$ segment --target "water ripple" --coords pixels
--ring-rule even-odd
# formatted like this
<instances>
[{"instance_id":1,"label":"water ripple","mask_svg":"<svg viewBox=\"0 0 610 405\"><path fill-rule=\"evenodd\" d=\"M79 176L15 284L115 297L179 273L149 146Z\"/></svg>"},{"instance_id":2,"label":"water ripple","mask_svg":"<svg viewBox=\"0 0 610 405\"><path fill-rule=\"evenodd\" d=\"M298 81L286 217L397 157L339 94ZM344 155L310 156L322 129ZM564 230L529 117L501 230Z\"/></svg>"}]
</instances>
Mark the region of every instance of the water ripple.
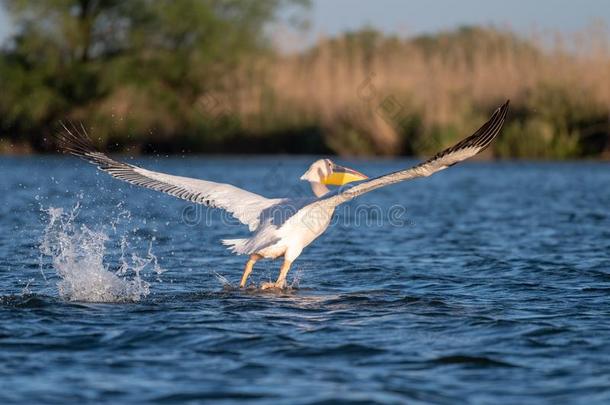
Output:
<instances>
[{"instance_id":1,"label":"water ripple","mask_svg":"<svg viewBox=\"0 0 610 405\"><path fill-rule=\"evenodd\" d=\"M610 333L608 297L610 290L610 170L606 164L496 163L463 165L424 181L416 181L364 196L361 202L387 208L398 202L405 205L409 226L362 226L338 222L300 257L291 276L300 281L287 291L262 291L255 286L276 276L280 263L259 262L255 268L251 289L236 289L245 258L231 256L217 241L245 231L237 225L222 227L219 219L192 227L180 222L184 202L134 188L124 187L74 160L51 158L0 159L3 189L19 191L5 196L0 208L0 220L5 228L0 239L0 403L198 403L207 402L275 404L396 403L610 403ZM51 257L40 256L39 246L50 222L39 210L40 202L69 211L80 200L80 212L68 237L84 230L103 233L108 240L91 274L82 260L70 262L67 276L113 273L116 287L124 286L137 275L116 273L132 253L141 258L155 257L164 272L143 269L138 277L149 287L134 299L99 299L116 303L87 302L59 290L66 273L59 274ZM148 167L201 178L216 172L218 180L250 185L255 193L278 194L258 180L266 175L270 159L204 158L143 160ZM372 175L404 167L409 161L354 162L354 166ZM308 162L304 159L277 159L288 179L297 179ZM74 287L101 287L87 278ZM116 221L121 212L131 212L129 221ZM24 177L29 179L28 188L17 186ZM78 249L74 238L60 239ZM119 287L114 297L125 297ZM61 179L61 188L49 178Z\"/></svg>"}]
</instances>

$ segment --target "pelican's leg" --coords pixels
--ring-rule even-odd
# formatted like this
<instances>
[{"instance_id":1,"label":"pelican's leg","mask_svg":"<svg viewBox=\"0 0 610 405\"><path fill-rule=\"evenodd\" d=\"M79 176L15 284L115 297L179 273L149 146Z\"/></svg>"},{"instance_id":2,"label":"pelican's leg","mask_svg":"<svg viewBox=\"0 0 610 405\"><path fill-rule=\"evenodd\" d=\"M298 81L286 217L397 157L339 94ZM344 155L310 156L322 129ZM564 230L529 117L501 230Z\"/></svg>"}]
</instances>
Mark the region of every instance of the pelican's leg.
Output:
<instances>
[{"instance_id":1,"label":"pelican's leg","mask_svg":"<svg viewBox=\"0 0 610 405\"><path fill-rule=\"evenodd\" d=\"M285 288L286 284L286 278L291 266L292 262L285 259L281 267L279 276L275 283L263 283L261 286L262 289L276 288L280 289Z\"/></svg>"},{"instance_id":2,"label":"pelican's leg","mask_svg":"<svg viewBox=\"0 0 610 405\"><path fill-rule=\"evenodd\" d=\"M240 284L240 288L246 287L245 286L248 278L252 270L255 263L262 258L260 255L256 254L252 254L246 264L241 280Z\"/></svg>"},{"instance_id":3,"label":"pelican's leg","mask_svg":"<svg viewBox=\"0 0 610 405\"><path fill-rule=\"evenodd\" d=\"M275 287L278 288L285 288L286 286L286 281L287 275L290 269L292 262L285 259L281 267L280 272L280 273L277 280L276 279Z\"/></svg>"}]
</instances>

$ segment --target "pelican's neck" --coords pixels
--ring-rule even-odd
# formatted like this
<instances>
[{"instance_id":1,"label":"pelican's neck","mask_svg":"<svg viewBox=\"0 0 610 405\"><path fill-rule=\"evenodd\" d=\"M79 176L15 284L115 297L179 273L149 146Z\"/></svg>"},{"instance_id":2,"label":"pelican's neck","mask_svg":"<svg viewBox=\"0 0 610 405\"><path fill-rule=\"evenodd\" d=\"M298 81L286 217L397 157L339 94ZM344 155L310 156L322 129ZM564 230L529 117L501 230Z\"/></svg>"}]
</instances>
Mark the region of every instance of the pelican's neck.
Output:
<instances>
[{"instance_id":1,"label":"pelican's neck","mask_svg":"<svg viewBox=\"0 0 610 405\"><path fill-rule=\"evenodd\" d=\"M321 197L328 193L330 190L323 184L319 182L315 182L311 181L310 184L313 192L316 197Z\"/></svg>"}]
</instances>

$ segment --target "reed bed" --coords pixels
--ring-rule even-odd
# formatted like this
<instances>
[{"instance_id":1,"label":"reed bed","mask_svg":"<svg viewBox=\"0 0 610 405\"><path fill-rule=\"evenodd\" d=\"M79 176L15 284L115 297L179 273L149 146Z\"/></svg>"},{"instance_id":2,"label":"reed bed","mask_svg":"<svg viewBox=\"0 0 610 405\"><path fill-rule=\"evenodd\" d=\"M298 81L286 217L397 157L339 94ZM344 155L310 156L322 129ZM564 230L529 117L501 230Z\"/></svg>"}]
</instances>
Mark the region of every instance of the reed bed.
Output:
<instances>
[{"instance_id":1,"label":"reed bed","mask_svg":"<svg viewBox=\"0 0 610 405\"><path fill-rule=\"evenodd\" d=\"M286 137L304 127L319 128L326 146L335 153L347 155L367 155L426 154L469 133L482 123L494 108L506 99L511 99L512 113L504 135L490 153L502 157L563 158L607 154L610 148L610 56L609 33L604 27L596 26L586 32L567 37L558 35L533 35L524 39L510 32L489 28L467 28L432 36L401 39L366 30L336 38L320 39L314 47L302 53L282 55L258 63L254 80L233 80L242 85L234 88L233 111L240 119L244 129L252 133L282 132Z\"/></svg>"}]
</instances>

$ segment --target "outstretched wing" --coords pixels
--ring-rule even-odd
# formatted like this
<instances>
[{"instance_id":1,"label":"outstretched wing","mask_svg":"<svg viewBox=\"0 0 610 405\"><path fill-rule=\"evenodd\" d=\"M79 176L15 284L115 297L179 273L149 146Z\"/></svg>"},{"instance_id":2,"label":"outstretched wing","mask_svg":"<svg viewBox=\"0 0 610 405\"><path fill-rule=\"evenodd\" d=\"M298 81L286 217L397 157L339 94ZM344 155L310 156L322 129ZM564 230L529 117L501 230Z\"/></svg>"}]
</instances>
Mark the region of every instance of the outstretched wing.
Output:
<instances>
[{"instance_id":1,"label":"outstretched wing","mask_svg":"<svg viewBox=\"0 0 610 405\"><path fill-rule=\"evenodd\" d=\"M178 176L147 170L137 166L117 161L96 150L92 143L83 126L78 130L73 124L71 130L63 123L64 132L57 135L60 146L64 151L84 159L95 165L112 176L130 183L168 194L189 201L211 207L225 209L241 222L249 226L251 232L258 227L260 213L264 210L281 201L280 199L269 199L254 193L239 188L232 185Z\"/></svg>"},{"instance_id":2,"label":"outstretched wing","mask_svg":"<svg viewBox=\"0 0 610 405\"><path fill-rule=\"evenodd\" d=\"M506 118L509 104L509 100L495 111L490 119L472 135L464 139L450 148L444 150L433 157L422 163L409 169L399 171L364 181L329 198L333 204L339 204L354 198L360 195L384 186L419 177L426 177L476 155L483 150L488 147L493 140L500 132Z\"/></svg>"}]
</instances>

